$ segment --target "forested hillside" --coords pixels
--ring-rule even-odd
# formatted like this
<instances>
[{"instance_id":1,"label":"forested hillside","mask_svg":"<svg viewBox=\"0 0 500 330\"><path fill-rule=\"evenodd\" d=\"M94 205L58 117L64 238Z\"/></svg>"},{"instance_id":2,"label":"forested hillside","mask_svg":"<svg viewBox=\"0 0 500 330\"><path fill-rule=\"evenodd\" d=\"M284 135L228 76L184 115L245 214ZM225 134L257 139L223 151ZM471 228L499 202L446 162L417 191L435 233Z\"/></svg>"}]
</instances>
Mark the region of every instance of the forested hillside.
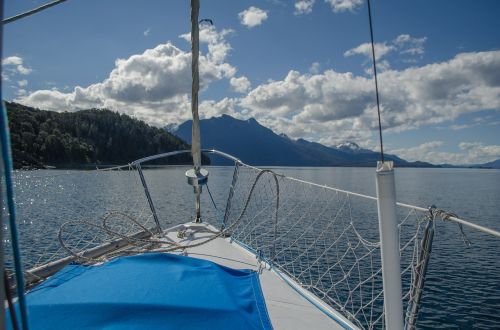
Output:
<instances>
[{"instance_id":1,"label":"forested hillside","mask_svg":"<svg viewBox=\"0 0 500 330\"><path fill-rule=\"evenodd\" d=\"M58 112L40 110L14 103L5 102L8 112L13 156L15 168L28 167L42 167L48 165L59 167L73 167L88 164L125 164L142 157L174 150L188 149L191 147L180 139L159 128L150 126L143 122L123 114L107 110L97 109L58 113ZM191 163L191 157L187 154L170 160L169 164Z\"/></svg>"}]
</instances>

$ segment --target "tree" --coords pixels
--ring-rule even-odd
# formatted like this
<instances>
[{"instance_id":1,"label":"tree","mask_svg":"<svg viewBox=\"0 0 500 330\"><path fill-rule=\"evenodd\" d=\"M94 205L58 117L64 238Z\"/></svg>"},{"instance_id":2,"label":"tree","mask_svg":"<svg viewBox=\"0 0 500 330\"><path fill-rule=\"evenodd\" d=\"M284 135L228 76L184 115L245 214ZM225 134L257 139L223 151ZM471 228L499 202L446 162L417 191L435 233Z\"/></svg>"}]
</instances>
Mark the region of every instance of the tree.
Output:
<instances>
[{"instance_id":1,"label":"tree","mask_svg":"<svg viewBox=\"0 0 500 330\"><path fill-rule=\"evenodd\" d=\"M94 163L101 164L124 164L143 157L159 153L190 148L185 142L162 129L150 126L143 122L123 114L104 109L94 109L62 113L40 110L14 103L6 102L8 112L14 162L15 167L38 167L44 164L62 167L71 167ZM187 154L168 161L172 164L192 164L191 155ZM208 163L209 159L205 157L203 162Z\"/></svg>"}]
</instances>

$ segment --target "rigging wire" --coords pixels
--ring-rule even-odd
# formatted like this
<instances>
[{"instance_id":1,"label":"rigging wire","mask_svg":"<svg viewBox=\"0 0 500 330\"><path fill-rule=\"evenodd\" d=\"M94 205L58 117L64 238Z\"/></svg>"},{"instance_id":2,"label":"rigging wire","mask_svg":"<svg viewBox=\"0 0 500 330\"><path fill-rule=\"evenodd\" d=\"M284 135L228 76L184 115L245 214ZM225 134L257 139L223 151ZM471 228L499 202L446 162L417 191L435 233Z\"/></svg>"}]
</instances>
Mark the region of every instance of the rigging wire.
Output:
<instances>
[{"instance_id":1,"label":"rigging wire","mask_svg":"<svg viewBox=\"0 0 500 330\"><path fill-rule=\"evenodd\" d=\"M9 314L11 319L12 325L13 330L19 330L19 327L17 323L17 318L15 313L15 309L12 296L11 289L9 278L7 274L7 271L4 270L3 275L4 287L5 293L5 297L7 301L7 305L9 309Z\"/></svg>"},{"instance_id":2,"label":"rigging wire","mask_svg":"<svg viewBox=\"0 0 500 330\"><path fill-rule=\"evenodd\" d=\"M384 154L383 147L382 130L381 121L380 106L378 86L377 72L376 67L376 62L374 42L373 31L372 21L371 8L371 4L370 0L367 1L368 9L369 22L371 42L372 54L373 65L374 75L375 86L376 98L377 107L378 121L379 132L380 148L381 161L384 162Z\"/></svg>"},{"instance_id":3,"label":"rigging wire","mask_svg":"<svg viewBox=\"0 0 500 330\"><path fill-rule=\"evenodd\" d=\"M12 178L12 154L10 146L9 125L7 115L7 110L2 99L2 82L0 78L0 137L2 164L3 177L5 184L5 197L7 206L9 222L10 233L12 241L12 251L14 258L14 264L16 283L17 294L19 303L19 307L21 315L21 325L24 330L28 330L28 315L26 309L26 301L24 295L24 285L23 268L21 262L21 251L19 247L19 236L17 231L16 216L16 206L14 200L14 184ZM0 27L0 58L2 58L3 52L3 24ZM0 20L3 16L4 2L0 0ZM0 67L0 74L2 70Z\"/></svg>"},{"instance_id":4,"label":"rigging wire","mask_svg":"<svg viewBox=\"0 0 500 330\"><path fill-rule=\"evenodd\" d=\"M33 9L14 16L2 20L2 24L4 25L18 20L31 15L59 4L66 1L67 0L55 0L55 1L42 5Z\"/></svg>"},{"instance_id":5,"label":"rigging wire","mask_svg":"<svg viewBox=\"0 0 500 330\"><path fill-rule=\"evenodd\" d=\"M0 134L1 154L3 169L3 177L5 184L5 195L8 213L9 224L12 243L12 250L14 259L14 263L16 283L21 320L21 325L23 330L28 330L28 319L26 306L26 302L24 294L24 274L22 270L21 255L16 220L16 209L15 205L12 173L13 169L13 162L10 144L9 129L7 111L2 99L2 82L0 78ZM3 50L3 24L0 27L0 58L2 58ZM3 19L4 9L4 1L0 0L0 19Z\"/></svg>"}]
</instances>

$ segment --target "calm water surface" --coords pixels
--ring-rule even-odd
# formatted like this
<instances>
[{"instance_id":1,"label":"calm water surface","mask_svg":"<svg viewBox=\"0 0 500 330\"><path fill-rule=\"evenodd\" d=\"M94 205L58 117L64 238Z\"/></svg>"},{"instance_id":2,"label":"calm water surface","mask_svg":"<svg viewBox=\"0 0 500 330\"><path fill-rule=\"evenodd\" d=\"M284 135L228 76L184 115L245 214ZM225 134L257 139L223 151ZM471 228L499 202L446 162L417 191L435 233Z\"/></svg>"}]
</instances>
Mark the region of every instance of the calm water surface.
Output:
<instances>
[{"instance_id":1,"label":"calm water surface","mask_svg":"<svg viewBox=\"0 0 500 330\"><path fill-rule=\"evenodd\" d=\"M26 268L45 260L47 255L58 251L57 232L60 225L67 220L96 219L110 209L127 210L146 219L149 210L135 172L131 171L98 174L84 171L40 170L32 172L18 172L15 177L20 229ZM437 222L434 243L418 326L423 329L443 328L468 329L500 329L500 240L468 229L463 229L472 245L465 246L457 224ZM433 205L457 214L462 218L500 231L500 170L450 169L396 169L397 201L425 207ZM176 223L190 221L193 216L193 190L185 182L185 167L173 167L166 169L145 170L145 174L163 227ZM276 172L309 181L369 195L375 196L375 170L368 168L272 168ZM210 169L210 190L220 211L224 209L233 173L233 167L214 167ZM213 222L221 220L221 212L214 211L206 216ZM213 204L205 190L203 196L203 208L207 209Z\"/></svg>"}]
</instances>

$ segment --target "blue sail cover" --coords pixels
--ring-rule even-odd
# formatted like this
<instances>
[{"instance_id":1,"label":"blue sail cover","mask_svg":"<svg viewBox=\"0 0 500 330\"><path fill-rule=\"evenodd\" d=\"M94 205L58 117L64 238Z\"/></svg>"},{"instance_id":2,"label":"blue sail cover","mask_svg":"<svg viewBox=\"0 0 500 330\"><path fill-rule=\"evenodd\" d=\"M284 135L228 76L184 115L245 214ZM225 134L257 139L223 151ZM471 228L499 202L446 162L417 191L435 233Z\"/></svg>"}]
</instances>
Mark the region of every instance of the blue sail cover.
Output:
<instances>
[{"instance_id":1,"label":"blue sail cover","mask_svg":"<svg viewBox=\"0 0 500 330\"><path fill-rule=\"evenodd\" d=\"M156 253L119 258L98 266L69 265L26 295L30 329L33 329L197 329L272 329L257 273L250 270L238 270L225 267L209 261L169 254Z\"/></svg>"}]
</instances>

